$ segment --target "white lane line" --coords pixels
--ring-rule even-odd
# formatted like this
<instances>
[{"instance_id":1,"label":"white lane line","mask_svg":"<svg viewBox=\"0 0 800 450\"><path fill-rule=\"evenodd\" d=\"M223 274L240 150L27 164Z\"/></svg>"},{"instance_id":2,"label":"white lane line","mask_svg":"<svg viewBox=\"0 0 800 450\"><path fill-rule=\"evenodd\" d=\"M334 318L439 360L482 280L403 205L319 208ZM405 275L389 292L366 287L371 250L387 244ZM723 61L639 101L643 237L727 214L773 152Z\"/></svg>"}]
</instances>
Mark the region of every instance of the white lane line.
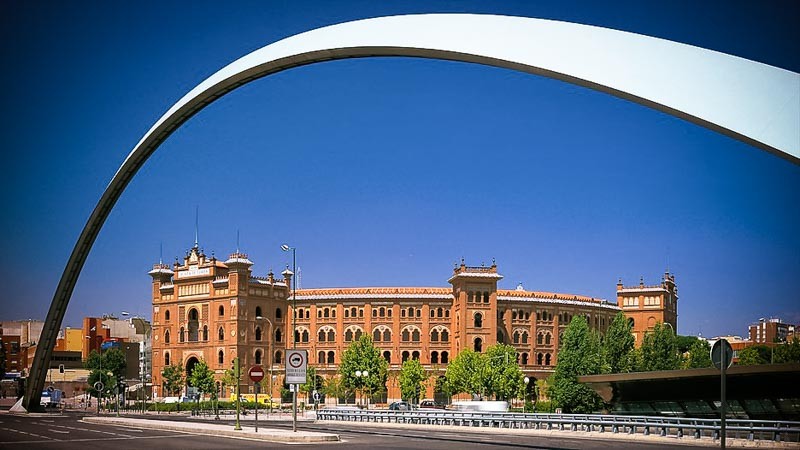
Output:
<instances>
[{"instance_id":1,"label":"white lane line","mask_svg":"<svg viewBox=\"0 0 800 450\"><path fill-rule=\"evenodd\" d=\"M52 440L58 441L60 439L51 438L53 437L39 435L9 428L3 427L0 430L12 432L25 435L43 439Z\"/></svg>"},{"instance_id":2,"label":"white lane line","mask_svg":"<svg viewBox=\"0 0 800 450\"><path fill-rule=\"evenodd\" d=\"M71 432L69 431L59 430L53 429L49 429L50 432L64 434L68 434Z\"/></svg>"}]
</instances>

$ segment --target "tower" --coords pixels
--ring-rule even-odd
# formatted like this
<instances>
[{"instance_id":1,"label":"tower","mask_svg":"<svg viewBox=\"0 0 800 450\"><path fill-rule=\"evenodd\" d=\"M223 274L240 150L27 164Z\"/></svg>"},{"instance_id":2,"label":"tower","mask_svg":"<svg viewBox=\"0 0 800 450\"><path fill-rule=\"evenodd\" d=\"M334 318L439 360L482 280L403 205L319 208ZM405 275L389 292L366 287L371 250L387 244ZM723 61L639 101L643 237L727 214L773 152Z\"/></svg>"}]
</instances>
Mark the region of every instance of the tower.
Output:
<instances>
[{"instance_id":1,"label":"tower","mask_svg":"<svg viewBox=\"0 0 800 450\"><path fill-rule=\"evenodd\" d=\"M465 347L482 353L488 346L497 343L497 282L504 277L497 273L497 267L494 261L490 267L468 267L462 259L460 266L455 266L453 275L448 281L453 287L453 310L454 314L453 323L453 336L456 346L455 351L456 355Z\"/></svg>"},{"instance_id":2,"label":"tower","mask_svg":"<svg viewBox=\"0 0 800 450\"><path fill-rule=\"evenodd\" d=\"M675 276L666 271L659 285L645 285L642 277L638 285L628 286L623 286L621 278L617 283L617 303L631 324L637 348L642 344L644 334L654 328L655 324L660 322L672 327L673 332L677 333L677 307L678 297Z\"/></svg>"}]
</instances>

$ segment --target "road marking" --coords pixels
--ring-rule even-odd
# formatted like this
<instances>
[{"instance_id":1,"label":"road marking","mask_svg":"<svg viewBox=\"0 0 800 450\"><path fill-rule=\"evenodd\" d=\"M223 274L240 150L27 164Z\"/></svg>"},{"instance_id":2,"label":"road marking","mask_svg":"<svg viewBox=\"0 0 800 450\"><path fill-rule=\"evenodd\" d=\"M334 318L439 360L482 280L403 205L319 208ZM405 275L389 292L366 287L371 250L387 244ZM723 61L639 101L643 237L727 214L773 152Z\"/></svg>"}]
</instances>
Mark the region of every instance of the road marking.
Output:
<instances>
[{"instance_id":1,"label":"road marking","mask_svg":"<svg viewBox=\"0 0 800 450\"><path fill-rule=\"evenodd\" d=\"M53 429L49 429L49 431L55 433L68 434L71 432L69 431L59 430Z\"/></svg>"},{"instance_id":2,"label":"road marking","mask_svg":"<svg viewBox=\"0 0 800 450\"><path fill-rule=\"evenodd\" d=\"M60 439L51 438L53 437L39 435L22 431L4 427L1 427L0 430L8 431L12 432L26 435L38 438L49 440L53 440L57 441Z\"/></svg>"}]
</instances>

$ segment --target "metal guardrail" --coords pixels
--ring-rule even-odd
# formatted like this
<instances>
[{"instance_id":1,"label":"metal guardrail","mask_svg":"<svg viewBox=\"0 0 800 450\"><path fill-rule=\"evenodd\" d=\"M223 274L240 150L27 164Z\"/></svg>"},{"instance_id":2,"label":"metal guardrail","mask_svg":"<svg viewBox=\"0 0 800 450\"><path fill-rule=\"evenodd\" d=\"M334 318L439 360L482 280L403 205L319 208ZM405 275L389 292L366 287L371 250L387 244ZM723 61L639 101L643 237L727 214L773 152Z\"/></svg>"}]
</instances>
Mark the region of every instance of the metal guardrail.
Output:
<instances>
[{"instance_id":1,"label":"metal guardrail","mask_svg":"<svg viewBox=\"0 0 800 450\"><path fill-rule=\"evenodd\" d=\"M716 440L720 438L720 419L710 419L648 416L554 414L500 413L454 411L399 411L377 410L350 410L322 409L317 412L317 420L438 425L504 428L515 429L540 429L579 432L619 433L667 436L682 438L690 435L696 439L709 438ZM726 438L754 440L770 440L776 442L800 442L800 422L788 421L726 419Z\"/></svg>"}]
</instances>

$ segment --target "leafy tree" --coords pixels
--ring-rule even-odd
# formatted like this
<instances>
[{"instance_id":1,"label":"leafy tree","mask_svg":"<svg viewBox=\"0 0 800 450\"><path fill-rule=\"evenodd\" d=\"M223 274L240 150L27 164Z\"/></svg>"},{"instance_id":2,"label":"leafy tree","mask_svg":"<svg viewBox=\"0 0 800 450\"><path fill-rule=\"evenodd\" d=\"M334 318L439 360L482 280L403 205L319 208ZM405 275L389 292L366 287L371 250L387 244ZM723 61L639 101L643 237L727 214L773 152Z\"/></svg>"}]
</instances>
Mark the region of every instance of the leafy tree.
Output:
<instances>
[{"instance_id":1,"label":"leafy tree","mask_svg":"<svg viewBox=\"0 0 800 450\"><path fill-rule=\"evenodd\" d=\"M756 345L747 347L740 351L739 352L739 356L738 365L753 365L768 364L772 359L772 350L767 345Z\"/></svg>"},{"instance_id":2,"label":"leafy tree","mask_svg":"<svg viewBox=\"0 0 800 450\"><path fill-rule=\"evenodd\" d=\"M603 404L602 400L591 388L578 382L577 377L583 375L595 375L603 372L603 360L601 352L600 340L597 334L590 329L585 317L581 315L576 315L564 331L561 349L558 354L558 363L549 383L549 394L553 403L568 413L589 413L600 409Z\"/></svg>"},{"instance_id":3,"label":"leafy tree","mask_svg":"<svg viewBox=\"0 0 800 450\"><path fill-rule=\"evenodd\" d=\"M482 392L483 388L481 373L483 373L485 361L482 355L470 349L464 349L450 362L446 369L445 376L447 381L448 391L454 394L465 393L475 396Z\"/></svg>"},{"instance_id":4,"label":"leafy tree","mask_svg":"<svg viewBox=\"0 0 800 450\"><path fill-rule=\"evenodd\" d=\"M399 377L399 381L402 398L417 404L420 399L420 393L422 392L424 383L428 378L428 376L419 360L414 359L405 361L402 365Z\"/></svg>"},{"instance_id":5,"label":"leafy tree","mask_svg":"<svg viewBox=\"0 0 800 450\"><path fill-rule=\"evenodd\" d=\"M676 337L676 344L678 352L682 354L689 352L691 348L696 342L701 340L694 336L690 336L678 335Z\"/></svg>"},{"instance_id":6,"label":"leafy tree","mask_svg":"<svg viewBox=\"0 0 800 450\"><path fill-rule=\"evenodd\" d=\"M220 380L224 387L231 387L235 388L239 381L236 376L235 372L233 368L230 368L225 370ZM226 395L226 391L223 387L223 395Z\"/></svg>"},{"instance_id":7,"label":"leafy tree","mask_svg":"<svg viewBox=\"0 0 800 450\"><path fill-rule=\"evenodd\" d=\"M485 355L484 370L480 375L483 379L483 383L486 388L485 392L489 395L493 395L498 399L506 400L521 395L525 390L524 376L516 360L517 355L515 348L509 345L501 344L497 344L487 348Z\"/></svg>"},{"instance_id":8,"label":"leafy tree","mask_svg":"<svg viewBox=\"0 0 800 450\"><path fill-rule=\"evenodd\" d=\"M181 366L173 365L168 365L162 370L163 386L163 391L169 395L180 393L184 383L183 370Z\"/></svg>"},{"instance_id":9,"label":"leafy tree","mask_svg":"<svg viewBox=\"0 0 800 450\"><path fill-rule=\"evenodd\" d=\"M324 392L326 396L330 396L338 399L348 397L351 391L345 384L343 378L338 375L326 379L325 381Z\"/></svg>"},{"instance_id":10,"label":"leafy tree","mask_svg":"<svg viewBox=\"0 0 800 450\"><path fill-rule=\"evenodd\" d=\"M113 396L115 387L117 383L117 379L113 375L103 369L102 373L99 369L92 369L87 380L89 386L87 391L89 392L90 396L103 398ZM104 387L100 392L93 387L97 381L102 381Z\"/></svg>"},{"instance_id":11,"label":"leafy tree","mask_svg":"<svg viewBox=\"0 0 800 450\"><path fill-rule=\"evenodd\" d=\"M89 385L89 394L95 397L105 397L113 395L115 387L119 381L124 380L126 368L126 362L124 354L120 349L112 348L101 353L94 350L90 352L89 356L83 366L91 371L87 381ZM101 393L94 389L94 385L98 381L102 381L104 388Z\"/></svg>"},{"instance_id":12,"label":"leafy tree","mask_svg":"<svg viewBox=\"0 0 800 450\"><path fill-rule=\"evenodd\" d=\"M631 331L632 326L625 316L623 312L619 312L613 319L602 340L603 346L603 354L608 370L612 373L627 373L633 371L635 367L635 339Z\"/></svg>"},{"instance_id":13,"label":"leafy tree","mask_svg":"<svg viewBox=\"0 0 800 450\"><path fill-rule=\"evenodd\" d=\"M188 378L189 384L195 387L203 394L211 394L212 399L216 399L216 386L214 377L214 373L208 366L205 361L202 360L195 364Z\"/></svg>"},{"instance_id":14,"label":"leafy tree","mask_svg":"<svg viewBox=\"0 0 800 450\"><path fill-rule=\"evenodd\" d=\"M659 322L655 326L653 330L646 333L640 351L639 370L644 371L675 370L680 369L681 357L678 350L674 332L671 328Z\"/></svg>"},{"instance_id":15,"label":"leafy tree","mask_svg":"<svg viewBox=\"0 0 800 450\"><path fill-rule=\"evenodd\" d=\"M791 342L777 346L774 350L774 363L800 363L800 340L795 336Z\"/></svg>"},{"instance_id":16,"label":"leafy tree","mask_svg":"<svg viewBox=\"0 0 800 450\"><path fill-rule=\"evenodd\" d=\"M707 340L696 339L691 345L687 352L683 352L686 356L684 362L684 368L690 369L693 368L707 368L713 366L710 356L710 346Z\"/></svg>"},{"instance_id":17,"label":"leafy tree","mask_svg":"<svg viewBox=\"0 0 800 450\"><path fill-rule=\"evenodd\" d=\"M342 355L342 359L338 371L342 378L345 386L349 389L358 389L366 391L368 395L375 392L380 392L385 386L388 375L388 364L381 354L380 350L374 346L371 336L364 334L356 341L352 342ZM355 372L367 370L368 377L356 377Z\"/></svg>"}]
</instances>

